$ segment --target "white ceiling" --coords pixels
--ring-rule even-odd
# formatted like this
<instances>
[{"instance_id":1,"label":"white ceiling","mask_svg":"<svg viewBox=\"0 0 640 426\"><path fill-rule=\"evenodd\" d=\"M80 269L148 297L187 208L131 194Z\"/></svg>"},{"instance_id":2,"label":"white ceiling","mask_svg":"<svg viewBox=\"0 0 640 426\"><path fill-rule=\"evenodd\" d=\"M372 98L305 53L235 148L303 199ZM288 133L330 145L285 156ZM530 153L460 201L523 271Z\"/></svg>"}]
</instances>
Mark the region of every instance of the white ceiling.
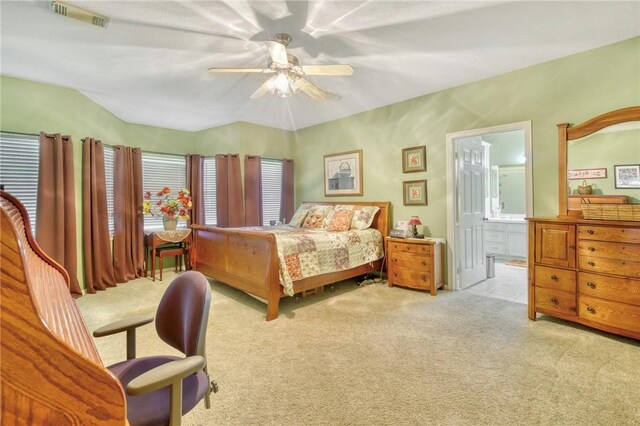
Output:
<instances>
[{"instance_id":1,"label":"white ceiling","mask_svg":"<svg viewBox=\"0 0 640 426\"><path fill-rule=\"evenodd\" d=\"M107 30L51 13L46 1L1 1L1 74L76 89L127 122L193 131L239 121L295 130L546 61L640 35L640 2L599 2L323 1L71 1L76 5L110 17ZM309 77L317 86L343 96L338 102L315 102L302 93L287 99L268 95L255 100L248 97L266 79L261 74L217 75L206 73L209 67L266 67L268 53L262 41L269 40L280 31L294 36L289 50L304 64L350 63L355 69L353 77Z\"/></svg>"}]
</instances>

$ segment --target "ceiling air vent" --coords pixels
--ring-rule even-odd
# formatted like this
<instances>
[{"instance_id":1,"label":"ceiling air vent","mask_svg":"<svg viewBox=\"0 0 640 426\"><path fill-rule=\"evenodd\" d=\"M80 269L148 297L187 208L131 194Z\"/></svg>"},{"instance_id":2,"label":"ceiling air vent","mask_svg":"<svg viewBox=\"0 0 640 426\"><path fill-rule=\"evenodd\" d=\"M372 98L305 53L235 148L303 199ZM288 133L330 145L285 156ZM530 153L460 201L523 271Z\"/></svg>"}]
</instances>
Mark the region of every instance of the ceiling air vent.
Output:
<instances>
[{"instance_id":1,"label":"ceiling air vent","mask_svg":"<svg viewBox=\"0 0 640 426\"><path fill-rule=\"evenodd\" d=\"M61 1L50 1L50 7L53 12L60 15L72 18L104 28L108 26L109 19L106 17Z\"/></svg>"}]
</instances>

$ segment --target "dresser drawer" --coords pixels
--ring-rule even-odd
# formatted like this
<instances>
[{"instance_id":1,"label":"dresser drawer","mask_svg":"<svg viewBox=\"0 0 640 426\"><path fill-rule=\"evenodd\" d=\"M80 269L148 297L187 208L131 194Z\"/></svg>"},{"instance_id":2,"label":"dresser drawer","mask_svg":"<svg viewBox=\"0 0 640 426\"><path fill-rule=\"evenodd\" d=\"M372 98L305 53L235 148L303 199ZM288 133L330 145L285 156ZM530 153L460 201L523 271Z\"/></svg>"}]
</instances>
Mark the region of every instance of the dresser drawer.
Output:
<instances>
[{"instance_id":1,"label":"dresser drawer","mask_svg":"<svg viewBox=\"0 0 640 426\"><path fill-rule=\"evenodd\" d=\"M603 226L579 225L578 228L578 237L582 239L602 241L622 242L629 243L640 243L640 228L609 227Z\"/></svg>"},{"instance_id":2,"label":"dresser drawer","mask_svg":"<svg viewBox=\"0 0 640 426\"><path fill-rule=\"evenodd\" d=\"M535 292L535 308L543 309L549 311L553 311L569 315L576 315L576 298L575 294L559 291L536 287Z\"/></svg>"},{"instance_id":3,"label":"dresser drawer","mask_svg":"<svg viewBox=\"0 0 640 426\"><path fill-rule=\"evenodd\" d=\"M506 233L502 232L492 231L485 231L485 241L487 242L504 243L506 240Z\"/></svg>"},{"instance_id":4,"label":"dresser drawer","mask_svg":"<svg viewBox=\"0 0 640 426\"><path fill-rule=\"evenodd\" d=\"M391 253L396 252L417 253L424 254L431 254L432 250L431 250L431 244L404 243L394 241L389 243L389 250Z\"/></svg>"},{"instance_id":5,"label":"dresser drawer","mask_svg":"<svg viewBox=\"0 0 640 426\"><path fill-rule=\"evenodd\" d=\"M414 269L421 271L427 271L427 272L431 270L431 259L429 256L412 253L398 252L396 253L394 252L390 254L390 260L391 264L395 267Z\"/></svg>"},{"instance_id":6,"label":"dresser drawer","mask_svg":"<svg viewBox=\"0 0 640 426\"><path fill-rule=\"evenodd\" d=\"M545 288L570 292L575 293L576 289L576 275L574 271L535 265L535 286Z\"/></svg>"},{"instance_id":7,"label":"dresser drawer","mask_svg":"<svg viewBox=\"0 0 640 426\"><path fill-rule=\"evenodd\" d=\"M636 332L640 332L640 306L631 305L623 303L613 302L587 296L580 296L579 301L579 317L602 324Z\"/></svg>"},{"instance_id":8,"label":"dresser drawer","mask_svg":"<svg viewBox=\"0 0 640 426\"><path fill-rule=\"evenodd\" d=\"M388 278L392 284L419 289L431 289L431 284L430 273L412 269L391 267Z\"/></svg>"},{"instance_id":9,"label":"dresser drawer","mask_svg":"<svg viewBox=\"0 0 640 426\"><path fill-rule=\"evenodd\" d=\"M579 256L579 269L589 272L597 272L634 278L640 278L640 262L625 260L609 259L585 256Z\"/></svg>"},{"instance_id":10,"label":"dresser drawer","mask_svg":"<svg viewBox=\"0 0 640 426\"><path fill-rule=\"evenodd\" d=\"M636 280L621 278L616 278L595 274L579 272L578 285L580 295L584 295L596 297L603 299L636 305L640 305L640 280Z\"/></svg>"},{"instance_id":11,"label":"dresser drawer","mask_svg":"<svg viewBox=\"0 0 640 426\"><path fill-rule=\"evenodd\" d=\"M596 241L580 239L578 246L579 254L581 256L626 260L635 260L640 259L640 244L634 244Z\"/></svg>"}]
</instances>

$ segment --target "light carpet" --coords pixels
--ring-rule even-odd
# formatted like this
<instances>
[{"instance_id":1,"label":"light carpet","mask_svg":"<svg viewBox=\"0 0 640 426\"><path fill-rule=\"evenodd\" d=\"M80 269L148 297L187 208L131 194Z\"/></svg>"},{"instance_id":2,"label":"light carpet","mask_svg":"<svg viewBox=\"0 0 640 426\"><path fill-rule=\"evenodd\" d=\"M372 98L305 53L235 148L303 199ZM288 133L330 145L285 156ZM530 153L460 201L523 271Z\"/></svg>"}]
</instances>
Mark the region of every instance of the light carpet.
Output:
<instances>
[{"instance_id":1,"label":"light carpet","mask_svg":"<svg viewBox=\"0 0 640 426\"><path fill-rule=\"evenodd\" d=\"M424 292L379 285L361 286L349 281L335 285L336 291L304 298L299 304L291 298L282 299L279 319L265 322L265 305L243 293L212 281L212 299L207 346L211 376L219 383L220 391L212 396L212 408L207 411L202 403L184 418L185 425L493 425L506 424L623 425L640 424L640 343L542 315L536 323L528 320L525 305L462 292L439 291L436 298ZM77 300L90 329L120 318L153 313L173 274L167 273L163 282L141 279ZM138 331L138 356L175 353L156 336L154 326L146 326ZM125 335L96 339L105 365L125 358Z\"/></svg>"}]
</instances>

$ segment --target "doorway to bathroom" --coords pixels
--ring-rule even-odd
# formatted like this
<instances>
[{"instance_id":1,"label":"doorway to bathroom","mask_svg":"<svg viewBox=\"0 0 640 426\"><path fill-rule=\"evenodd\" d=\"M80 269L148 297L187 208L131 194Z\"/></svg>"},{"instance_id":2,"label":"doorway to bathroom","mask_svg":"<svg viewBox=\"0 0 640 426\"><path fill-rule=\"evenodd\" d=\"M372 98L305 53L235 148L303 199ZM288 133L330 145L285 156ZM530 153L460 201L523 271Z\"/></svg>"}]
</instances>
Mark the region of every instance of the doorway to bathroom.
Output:
<instances>
[{"instance_id":1,"label":"doorway to bathroom","mask_svg":"<svg viewBox=\"0 0 640 426\"><path fill-rule=\"evenodd\" d=\"M477 294L526 303L527 285L527 238L525 217L532 213L531 138L531 122L520 122L506 125L447 134L447 188L449 259L450 290L465 290Z\"/></svg>"}]
</instances>

